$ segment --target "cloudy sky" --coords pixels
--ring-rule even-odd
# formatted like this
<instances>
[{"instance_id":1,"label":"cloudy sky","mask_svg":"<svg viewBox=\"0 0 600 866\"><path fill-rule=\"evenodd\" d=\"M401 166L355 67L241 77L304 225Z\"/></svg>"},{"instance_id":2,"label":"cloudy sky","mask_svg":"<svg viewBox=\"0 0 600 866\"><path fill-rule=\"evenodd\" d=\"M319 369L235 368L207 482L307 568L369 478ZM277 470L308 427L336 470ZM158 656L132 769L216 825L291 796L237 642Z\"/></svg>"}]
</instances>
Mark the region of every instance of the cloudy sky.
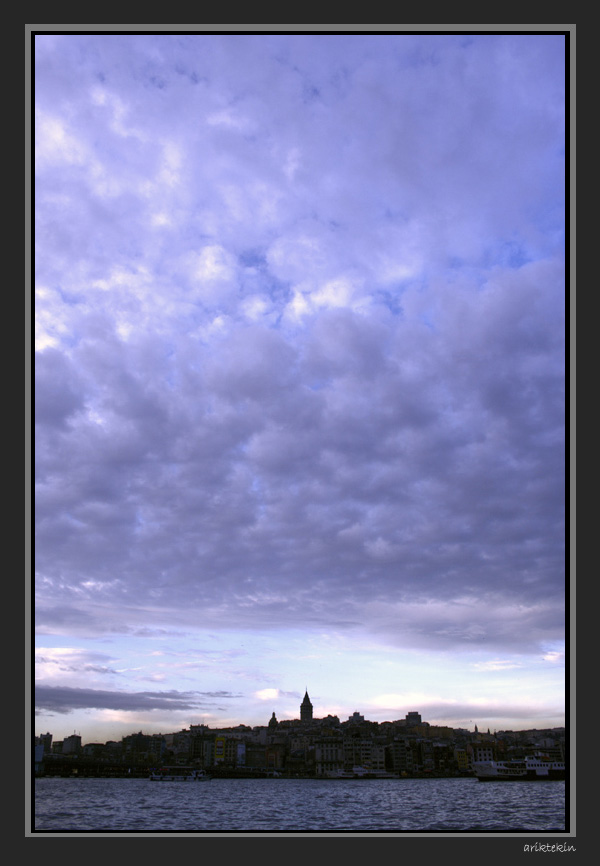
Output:
<instances>
[{"instance_id":1,"label":"cloudy sky","mask_svg":"<svg viewBox=\"0 0 600 866\"><path fill-rule=\"evenodd\" d=\"M35 39L35 177L36 733L81 734L84 742L119 738L130 731L171 732L193 724L266 724L270 717L297 718L306 686L316 715L361 713L375 721L394 720L416 710L430 723L511 729L564 725L565 43L562 35L246 35L38 35Z\"/></svg>"}]
</instances>

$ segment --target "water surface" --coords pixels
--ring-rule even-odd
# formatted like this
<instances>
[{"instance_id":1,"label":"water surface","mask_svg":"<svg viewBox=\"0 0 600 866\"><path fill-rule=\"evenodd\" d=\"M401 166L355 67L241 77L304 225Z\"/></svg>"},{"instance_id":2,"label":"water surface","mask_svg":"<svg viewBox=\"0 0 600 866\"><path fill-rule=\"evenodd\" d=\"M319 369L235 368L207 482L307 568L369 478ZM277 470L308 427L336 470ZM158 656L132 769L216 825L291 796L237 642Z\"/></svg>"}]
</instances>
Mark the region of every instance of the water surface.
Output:
<instances>
[{"instance_id":1,"label":"water surface","mask_svg":"<svg viewBox=\"0 0 600 866\"><path fill-rule=\"evenodd\" d=\"M326 780L254 779L215 779L204 783L158 782L142 779L81 779L44 778L35 780L35 811L33 825L35 830L86 832L404 832L536 832L565 831L565 782L534 783L510 782L483 784L473 779Z\"/></svg>"}]
</instances>

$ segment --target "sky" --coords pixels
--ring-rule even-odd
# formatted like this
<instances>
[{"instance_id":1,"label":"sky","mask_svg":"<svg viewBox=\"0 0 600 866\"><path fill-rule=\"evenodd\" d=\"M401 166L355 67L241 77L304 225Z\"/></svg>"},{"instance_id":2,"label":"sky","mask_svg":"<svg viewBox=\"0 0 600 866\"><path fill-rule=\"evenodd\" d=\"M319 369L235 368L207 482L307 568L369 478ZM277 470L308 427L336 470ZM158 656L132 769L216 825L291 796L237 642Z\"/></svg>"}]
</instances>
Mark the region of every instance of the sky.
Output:
<instances>
[{"instance_id":1,"label":"sky","mask_svg":"<svg viewBox=\"0 0 600 866\"><path fill-rule=\"evenodd\" d=\"M317 716L361 714L373 721L394 721L415 710L430 724L496 730L556 727L565 724L565 39L561 34L47 34L35 36L35 604L36 732L103 742L137 731L168 734L198 723L216 727L296 718L306 688Z\"/></svg>"}]
</instances>

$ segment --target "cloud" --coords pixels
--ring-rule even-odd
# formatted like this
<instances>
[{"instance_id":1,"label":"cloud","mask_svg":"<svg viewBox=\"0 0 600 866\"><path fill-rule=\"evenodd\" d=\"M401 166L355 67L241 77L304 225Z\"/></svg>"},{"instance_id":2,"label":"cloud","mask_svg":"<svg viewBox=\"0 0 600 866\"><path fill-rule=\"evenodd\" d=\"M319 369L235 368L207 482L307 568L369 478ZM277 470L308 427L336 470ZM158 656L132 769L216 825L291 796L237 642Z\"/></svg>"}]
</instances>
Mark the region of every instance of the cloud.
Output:
<instances>
[{"instance_id":1,"label":"cloud","mask_svg":"<svg viewBox=\"0 0 600 866\"><path fill-rule=\"evenodd\" d=\"M517 652L538 658L564 634L565 508L564 39L552 36L476 36L467 43L453 36L135 35L36 37L36 145L36 628L41 636L146 640L208 628L261 634L297 627L380 637L389 649L486 654L502 661ZM113 662L97 659L110 681Z\"/></svg>"},{"instance_id":2,"label":"cloud","mask_svg":"<svg viewBox=\"0 0 600 866\"><path fill-rule=\"evenodd\" d=\"M114 657L108 654L100 652L67 647L60 648L54 647L37 647L35 651L35 657L36 677L46 680L72 678L78 675L88 677L98 674L105 675L118 673L114 666Z\"/></svg>"},{"instance_id":3,"label":"cloud","mask_svg":"<svg viewBox=\"0 0 600 866\"><path fill-rule=\"evenodd\" d=\"M226 691L206 692L181 692L173 690L161 692L138 692L110 691L37 684L35 692L35 709L58 713L67 713L83 709L100 709L121 710L134 712L143 711L166 710L170 711L193 710L214 706L214 702L234 698L240 696Z\"/></svg>"},{"instance_id":4,"label":"cloud","mask_svg":"<svg viewBox=\"0 0 600 866\"><path fill-rule=\"evenodd\" d=\"M555 651L548 651L543 657L544 660L553 663L559 663L564 662L565 656L565 652Z\"/></svg>"},{"instance_id":5,"label":"cloud","mask_svg":"<svg viewBox=\"0 0 600 866\"><path fill-rule=\"evenodd\" d=\"M520 728L524 721L540 728L561 726L563 718L562 705L558 702L553 706L527 697L520 700L499 700L487 697L468 700L442 699L423 692L403 695L381 695L371 701L380 716L382 711L389 714L388 720L392 721L405 718L407 707L413 708L417 707L422 719L432 725L439 725L451 727L466 727L472 730L475 723L482 729L489 726L493 729L512 729L515 725Z\"/></svg>"},{"instance_id":6,"label":"cloud","mask_svg":"<svg viewBox=\"0 0 600 866\"><path fill-rule=\"evenodd\" d=\"M475 663L474 668L480 671L501 671L520 668L522 665L511 661L493 660L491 661Z\"/></svg>"},{"instance_id":7,"label":"cloud","mask_svg":"<svg viewBox=\"0 0 600 866\"><path fill-rule=\"evenodd\" d=\"M263 689L256 692L255 695L259 699L264 701L269 700L276 700L279 696L279 690L274 688L266 688L268 689Z\"/></svg>"}]
</instances>

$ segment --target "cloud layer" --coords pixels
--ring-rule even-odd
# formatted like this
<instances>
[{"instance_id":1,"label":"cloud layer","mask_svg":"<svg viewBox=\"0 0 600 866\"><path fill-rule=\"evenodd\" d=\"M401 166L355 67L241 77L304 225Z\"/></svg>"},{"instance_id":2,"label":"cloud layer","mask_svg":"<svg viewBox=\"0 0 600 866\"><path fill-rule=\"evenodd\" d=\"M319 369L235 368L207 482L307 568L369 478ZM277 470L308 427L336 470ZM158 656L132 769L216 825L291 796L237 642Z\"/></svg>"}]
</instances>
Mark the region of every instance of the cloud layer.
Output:
<instances>
[{"instance_id":1,"label":"cloud layer","mask_svg":"<svg viewBox=\"0 0 600 866\"><path fill-rule=\"evenodd\" d=\"M562 637L564 609L564 45L556 36L291 36L68 35L36 37L36 574L38 631L47 635L109 636L202 626L260 631L296 627L369 631L392 646L536 653Z\"/></svg>"}]
</instances>

